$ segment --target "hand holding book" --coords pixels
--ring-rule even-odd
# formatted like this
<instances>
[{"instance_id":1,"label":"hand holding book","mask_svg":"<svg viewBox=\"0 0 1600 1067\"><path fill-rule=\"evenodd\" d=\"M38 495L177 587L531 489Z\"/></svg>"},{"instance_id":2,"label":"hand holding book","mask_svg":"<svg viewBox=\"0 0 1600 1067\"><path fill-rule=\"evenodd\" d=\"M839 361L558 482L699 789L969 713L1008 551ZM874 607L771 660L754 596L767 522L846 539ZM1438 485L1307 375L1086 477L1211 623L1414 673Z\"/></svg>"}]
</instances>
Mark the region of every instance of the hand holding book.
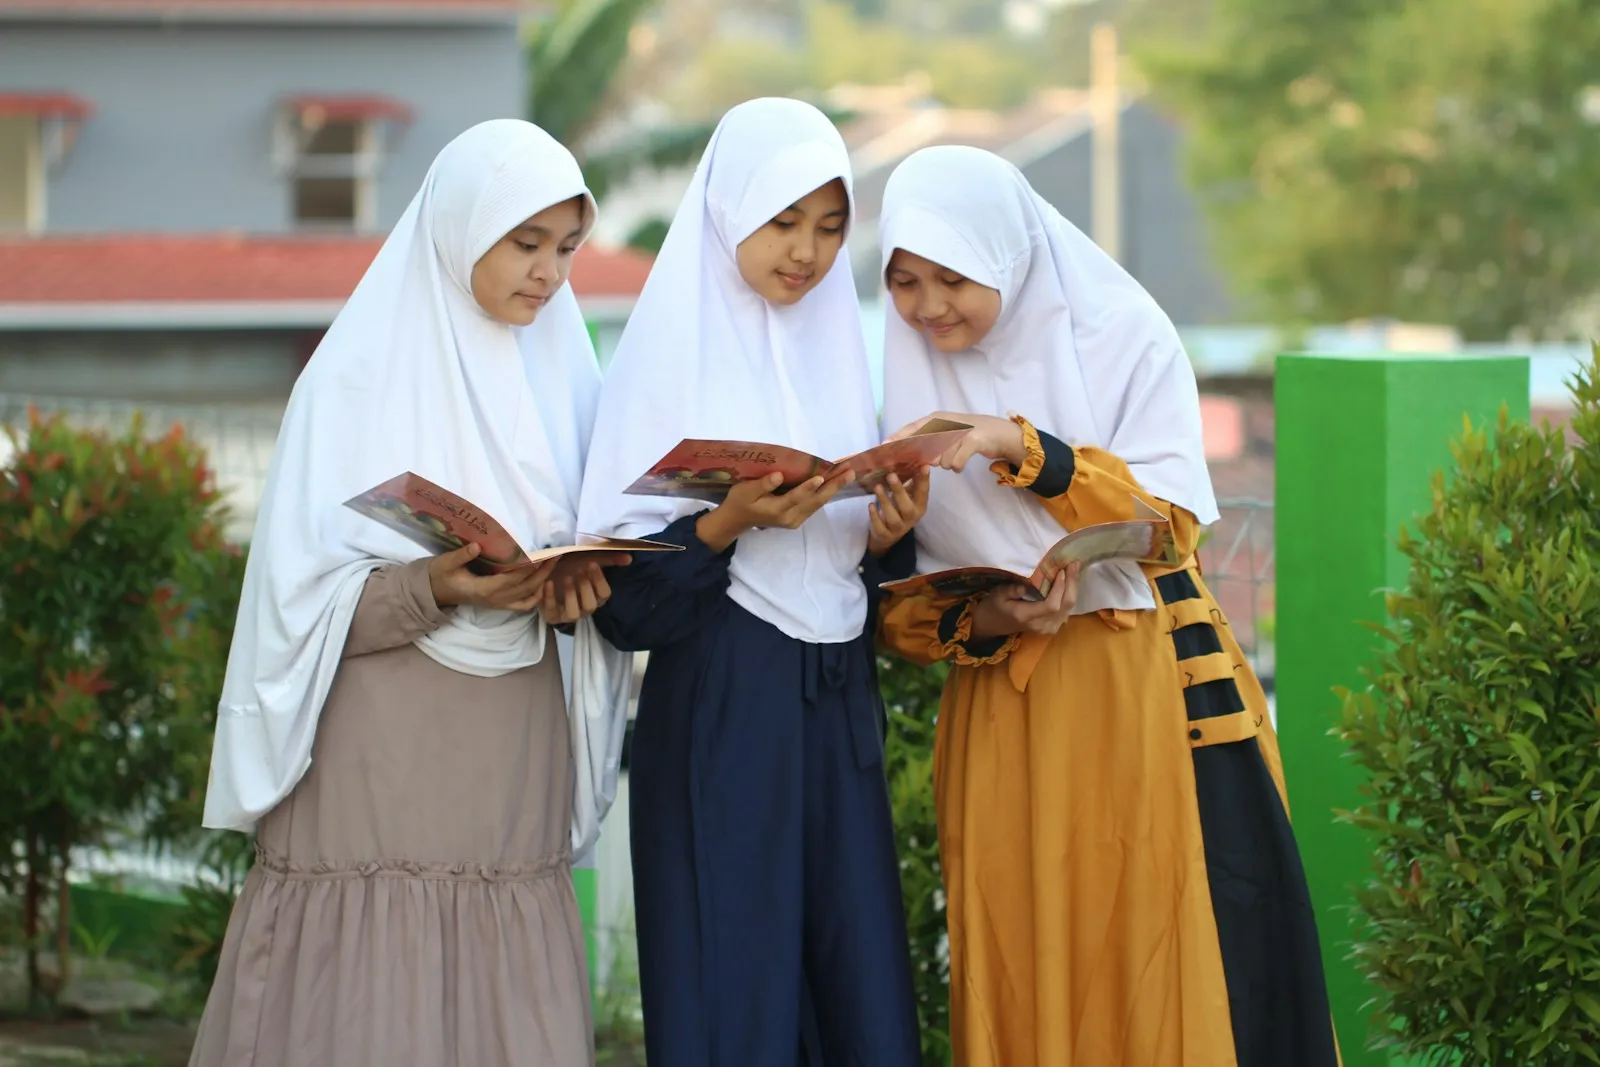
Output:
<instances>
[{"instance_id":1,"label":"hand holding book","mask_svg":"<svg viewBox=\"0 0 1600 1067\"><path fill-rule=\"evenodd\" d=\"M441 607L468 605L515 611L529 611L538 603L558 561L553 559L531 566L490 575L479 575L470 566L482 551L477 543L469 543L459 548L433 556L427 565L434 602Z\"/></svg>"},{"instance_id":2,"label":"hand holding book","mask_svg":"<svg viewBox=\"0 0 1600 1067\"><path fill-rule=\"evenodd\" d=\"M743 533L752 529L771 528L796 529L844 488L855 481L855 471L847 469L827 477L816 475L786 492L782 490L783 474L774 472L757 479L739 481L732 485L715 508L701 516L696 523L696 535L715 552L722 552Z\"/></svg>"},{"instance_id":3,"label":"hand holding book","mask_svg":"<svg viewBox=\"0 0 1600 1067\"><path fill-rule=\"evenodd\" d=\"M926 467L903 482L897 473L890 473L884 484L879 485L874 491L875 500L869 507L869 554L875 558L881 557L910 532L926 513L930 482L930 471Z\"/></svg>"},{"instance_id":4,"label":"hand holding book","mask_svg":"<svg viewBox=\"0 0 1600 1067\"><path fill-rule=\"evenodd\" d=\"M1033 595L1032 587L1019 585L1004 586L991 592L976 603L971 618L970 636L975 639L993 638L1018 633L1036 633L1053 635L1066 623L1076 603L1082 563L1074 561L1052 578L1049 595L1041 600Z\"/></svg>"},{"instance_id":5,"label":"hand holding book","mask_svg":"<svg viewBox=\"0 0 1600 1067\"><path fill-rule=\"evenodd\" d=\"M569 574L558 575L543 587L543 594L538 606L541 615L546 623L553 626L569 625L595 612L608 601L612 591L602 569L603 564L592 559L578 563Z\"/></svg>"},{"instance_id":6,"label":"hand holding book","mask_svg":"<svg viewBox=\"0 0 1600 1067\"><path fill-rule=\"evenodd\" d=\"M967 433L949 443L932 463L947 470L961 472L974 455L993 460L1003 460L1015 467L1021 467L1027 460L1025 440L1020 426L1010 419L985 415L936 412L896 430L885 442L894 442L924 434L927 426L964 425L972 427Z\"/></svg>"}]
</instances>

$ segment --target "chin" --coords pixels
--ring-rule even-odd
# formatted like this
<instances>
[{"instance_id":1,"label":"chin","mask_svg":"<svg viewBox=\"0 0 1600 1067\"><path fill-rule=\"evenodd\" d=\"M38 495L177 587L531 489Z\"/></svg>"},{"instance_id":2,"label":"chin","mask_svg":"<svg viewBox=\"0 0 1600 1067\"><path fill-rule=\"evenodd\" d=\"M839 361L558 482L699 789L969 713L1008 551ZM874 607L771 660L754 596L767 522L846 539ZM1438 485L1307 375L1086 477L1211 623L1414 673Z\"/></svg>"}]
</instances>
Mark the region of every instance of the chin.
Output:
<instances>
[{"instance_id":1,"label":"chin","mask_svg":"<svg viewBox=\"0 0 1600 1067\"><path fill-rule=\"evenodd\" d=\"M945 354L955 354L964 351L970 346L967 339L969 332L963 329L942 336L924 332L924 335L933 348Z\"/></svg>"},{"instance_id":2,"label":"chin","mask_svg":"<svg viewBox=\"0 0 1600 1067\"><path fill-rule=\"evenodd\" d=\"M541 309L531 309L519 304L514 304L504 309L503 313L496 317L501 321L511 326L524 327L533 324L536 320Z\"/></svg>"},{"instance_id":3,"label":"chin","mask_svg":"<svg viewBox=\"0 0 1600 1067\"><path fill-rule=\"evenodd\" d=\"M778 284L770 285L761 295L768 303L778 306L792 306L800 302L811 290L813 286L798 290L793 290Z\"/></svg>"}]
</instances>

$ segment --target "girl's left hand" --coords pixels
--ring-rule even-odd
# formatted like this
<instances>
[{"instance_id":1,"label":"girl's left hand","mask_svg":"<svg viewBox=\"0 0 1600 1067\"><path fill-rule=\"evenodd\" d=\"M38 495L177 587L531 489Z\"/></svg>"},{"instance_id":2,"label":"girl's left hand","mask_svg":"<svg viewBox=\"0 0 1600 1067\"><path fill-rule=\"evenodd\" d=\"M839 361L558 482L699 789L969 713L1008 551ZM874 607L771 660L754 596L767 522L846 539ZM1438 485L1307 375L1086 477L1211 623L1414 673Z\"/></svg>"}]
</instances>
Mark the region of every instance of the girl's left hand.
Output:
<instances>
[{"instance_id":1,"label":"girl's left hand","mask_svg":"<svg viewBox=\"0 0 1600 1067\"><path fill-rule=\"evenodd\" d=\"M598 610L610 598L611 590L598 563L589 563L567 575L558 577L546 584L539 610L546 623L553 626L572 624Z\"/></svg>"},{"instance_id":2,"label":"girl's left hand","mask_svg":"<svg viewBox=\"0 0 1600 1067\"><path fill-rule=\"evenodd\" d=\"M897 440L910 435L930 419L941 419L968 424L974 427L943 454L937 462L940 467L960 473L975 454L993 460L1003 460L1019 469L1028 459L1022 428L1010 419L986 415L956 413L939 411L897 430L887 440Z\"/></svg>"},{"instance_id":3,"label":"girl's left hand","mask_svg":"<svg viewBox=\"0 0 1600 1067\"><path fill-rule=\"evenodd\" d=\"M876 500L869 505L870 525L868 551L874 558L881 557L903 538L920 520L926 512L930 480L928 467L924 469L907 484L901 481L897 474L891 473L885 483L875 489Z\"/></svg>"}]
</instances>

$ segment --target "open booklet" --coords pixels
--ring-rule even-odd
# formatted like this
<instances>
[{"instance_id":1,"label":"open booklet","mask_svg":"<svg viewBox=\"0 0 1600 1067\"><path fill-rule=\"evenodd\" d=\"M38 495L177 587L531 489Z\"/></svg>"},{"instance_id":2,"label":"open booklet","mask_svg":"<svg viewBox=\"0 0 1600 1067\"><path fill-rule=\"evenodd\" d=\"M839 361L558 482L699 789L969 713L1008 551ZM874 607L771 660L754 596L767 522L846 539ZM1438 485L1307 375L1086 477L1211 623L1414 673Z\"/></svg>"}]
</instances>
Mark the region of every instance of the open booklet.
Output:
<instances>
[{"instance_id":1,"label":"open booklet","mask_svg":"<svg viewBox=\"0 0 1600 1067\"><path fill-rule=\"evenodd\" d=\"M1054 576L1075 560L1085 567L1106 560L1123 560L1174 568L1180 562L1168 519L1134 496L1137 519L1084 526L1066 535L1045 553L1032 575L1026 576L1000 568L979 566L955 568L917 575L907 579L881 583L880 588L893 593L957 599L984 595L1002 586L1019 585L1026 588L1025 599L1042 600L1049 595Z\"/></svg>"},{"instance_id":2,"label":"open booklet","mask_svg":"<svg viewBox=\"0 0 1600 1067\"><path fill-rule=\"evenodd\" d=\"M684 439L625 490L626 494L691 498L720 503L734 485L781 472L785 479L775 493L782 494L816 476L833 477L854 470L857 480L839 491L836 498L869 495L893 473L906 481L935 462L949 447L973 428L968 424L931 418L913 435L885 443L833 462L790 447L755 442Z\"/></svg>"},{"instance_id":3,"label":"open booklet","mask_svg":"<svg viewBox=\"0 0 1600 1067\"><path fill-rule=\"evenodd\" d=\"M468 566L479 575L493 575L568 555L581 562L583 555L599 552L628 553L683 550L681 546L656 541L600 537L579 533L580 543L527 552L500 523L469 501L409 471L372 488L345 502L345 506L382 524L436 554L454 551L471 542L480 545L480 553Z\"/></svg>"}]
</instances>

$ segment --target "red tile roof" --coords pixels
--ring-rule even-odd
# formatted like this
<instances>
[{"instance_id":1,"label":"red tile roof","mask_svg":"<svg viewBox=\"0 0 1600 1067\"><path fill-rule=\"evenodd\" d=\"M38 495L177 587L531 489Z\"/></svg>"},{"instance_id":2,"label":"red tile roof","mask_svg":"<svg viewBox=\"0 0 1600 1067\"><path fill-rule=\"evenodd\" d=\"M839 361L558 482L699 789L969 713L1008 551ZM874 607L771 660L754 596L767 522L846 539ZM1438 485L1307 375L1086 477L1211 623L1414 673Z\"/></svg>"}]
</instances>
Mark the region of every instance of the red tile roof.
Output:
<instances>
[{"instance_id":1,"label":"red tile roof","mask_svg":"<svg viewBox=\"0 0 1600 1067\"><path fill-rule=\"evenodd\" d=\"M94 110L93 105L84 99L70 94L50 92L2 92L0 96L0 118L23 117L58 118L82 120L92 115Z\"/></svg>"},{"instance_id":2,"label":"red tile roof","mask_svg":"<svg viewBox=\"0 0 1600 1067\"><path fill-rule=\"evenodd\" d=\"M0 240L0 306L138 303L259 303L344 300L351 293L383 241L376 237L253 236L210 234L204 235L166 235L60 236ZM632 299L640 292L652 260L631 250L584 246L575 259L570 283L578 297Z\"/></svg>"}]
</instances>

